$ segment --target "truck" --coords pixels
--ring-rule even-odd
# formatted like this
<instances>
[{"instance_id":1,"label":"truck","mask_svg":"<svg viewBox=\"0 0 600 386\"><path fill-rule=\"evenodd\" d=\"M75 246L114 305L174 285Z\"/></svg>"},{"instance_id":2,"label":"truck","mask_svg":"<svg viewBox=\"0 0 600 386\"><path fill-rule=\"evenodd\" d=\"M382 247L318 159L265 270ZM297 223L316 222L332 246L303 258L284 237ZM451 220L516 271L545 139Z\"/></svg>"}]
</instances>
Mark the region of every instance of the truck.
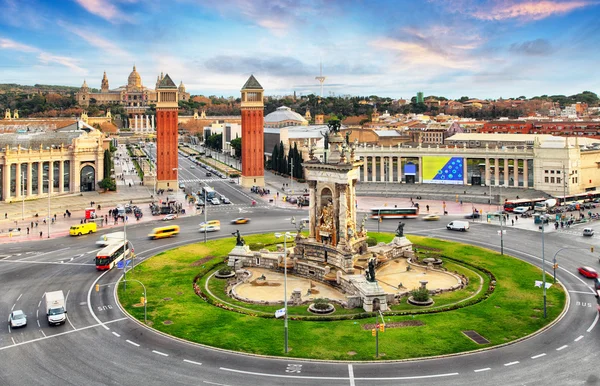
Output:
<instances>
[{"instance_id":1,"label":"truck","mask_svg":"<svg viewBox=\"0 0 600 386\"><path fill-rule=\"evenodd\" d=\"M110 244L114 242L122 241L125 237L124 232L120 231L122 232L114 232L106 234L101 236L97 242L96 240L96 245L101 247L105 247Z\"/></svg>"},{"instance_id":2,"label":"truck","mask_svg":"<svg viewBox=\"0 0 600 386\"><path fill-rule=\"evenodd\" d=\"M62 290L57 290L59 291L46 292L45 296L46 300L46 308L48 319L49 325L58 325L66 323L66 313L67 313L64 294Z\"/></svg>"},{"instance_id":3,"label":"truck","mask_svg":"<svg viewBox=\"0 0 600 386\"><path fill-rule=\"evenodd\" d=\"M557 203L557 199L549 199L542 202L539 202L535 203L534 210L536 212L540 212L544 213L548 211L550 209L555 207Z\"/></svg>"}]
</instances>

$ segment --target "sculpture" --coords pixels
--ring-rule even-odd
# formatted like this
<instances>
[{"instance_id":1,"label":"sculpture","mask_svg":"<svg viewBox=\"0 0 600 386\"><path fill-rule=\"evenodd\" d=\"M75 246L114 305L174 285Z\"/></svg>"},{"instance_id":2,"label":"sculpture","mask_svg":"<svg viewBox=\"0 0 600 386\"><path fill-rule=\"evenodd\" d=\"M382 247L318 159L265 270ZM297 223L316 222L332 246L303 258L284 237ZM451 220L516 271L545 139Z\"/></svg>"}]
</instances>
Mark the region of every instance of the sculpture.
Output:
<instances>
[{"instance_id":1,"label":"sculpture","mask_svg":"<svg viewBox=\"0 0 600 386\"><path fill-rule=\"evenodd\" d=\"M399 237L404 237L404 232L403 234L404 226L405 224L403 222L399 222L398 226L396 230L396 236Z\"/></svg>"},{"instance_id":2,"label":"sculpture","mask_svg":"<svg viewBox=\"0 0 600 386\"><path fill-rule=\"evenodd\" d=\"M237 230L231 234L237 237L236 242L236 246L244 246L245 244L245 242L240 233L239 230Z\"/></svg>"},{"instance_id":3,"label":"sculpture","mask_svg":"<svg viewBox=\"0 0 600 386\"><path fill-rule=\"evenodd\" d=\"M371 257L368 262L368 269L366 273L366 275L367 281L371 282L375 282L375 258L373 257Z\"/></svg>"}]
</instances>

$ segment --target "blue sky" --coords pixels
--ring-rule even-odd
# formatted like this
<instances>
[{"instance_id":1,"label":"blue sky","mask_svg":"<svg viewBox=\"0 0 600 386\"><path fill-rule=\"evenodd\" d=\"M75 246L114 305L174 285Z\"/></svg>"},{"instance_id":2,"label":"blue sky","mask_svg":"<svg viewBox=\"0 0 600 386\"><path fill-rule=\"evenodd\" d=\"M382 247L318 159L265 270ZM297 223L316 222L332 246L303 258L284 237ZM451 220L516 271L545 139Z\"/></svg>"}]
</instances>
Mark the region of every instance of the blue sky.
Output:
<instances>
[{"instance_id":1,"label":"blue sky","mask_svg":"<svg viewBox=\"0 0 600 386\"><path fill-rule=\"evenodd\" d=\"M492 98L579 93L584 90L600 92L600 77L596 76L600 54L600 0L230 0L0 0L0 83L81 85L85 78L90 87L100 87L103 71L107 73L111 89L123 85L135 63L145 86L153 87L160 71L168 73L177 84L182 80L191 94L236 96L250 74L254 74L269 95L318 93L319 61L323 62L324 95L375 95L409 99L421 90L427 95L441 95L451 98L465 97Z\"/></svg>"}]
</instances>

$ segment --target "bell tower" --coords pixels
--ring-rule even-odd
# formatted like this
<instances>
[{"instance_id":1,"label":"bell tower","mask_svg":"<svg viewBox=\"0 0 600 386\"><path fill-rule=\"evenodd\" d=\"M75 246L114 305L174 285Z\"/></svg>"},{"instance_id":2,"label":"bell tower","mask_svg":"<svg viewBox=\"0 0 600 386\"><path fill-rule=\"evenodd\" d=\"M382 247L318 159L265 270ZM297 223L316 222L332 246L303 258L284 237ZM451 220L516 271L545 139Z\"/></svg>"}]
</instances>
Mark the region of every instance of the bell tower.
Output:
<instances>
[{"instance_id":1,"label":"bell tower","mask_svg":"<svg viewBox=\"0 0 600 386\"><path fill-rule=\"evenodd\" d=\"M242 171L241 186L246 187L258 186L265 187L264 178L264 105L263 98L264 90L252 74L241 90L241 98L242 134L241 138L242 142Z\"/></svg>"},{"instance_id":2,"label":"bell tower","mask_svg":"<svg viewBox=\"0 0 600 386\"><path fill-rule=\"evenodd\" d=\"M101 92L104 93L108 93L109 89L109 83L107 77L106 72L104 72L103 78L101 82Z\"/></svg>"},{"instance_id":3,"label":"bell tower","mask_svg":"<svg viewBox=\"0 0 600 386\"><path fill-rule=\"evenodd\" d=\"M157 93L156 115L157 129L157 188L167 189L168 188L177 189L178 172L178 89L167 73L160 81L156 89Z\"/></svg>"}]
</instances>

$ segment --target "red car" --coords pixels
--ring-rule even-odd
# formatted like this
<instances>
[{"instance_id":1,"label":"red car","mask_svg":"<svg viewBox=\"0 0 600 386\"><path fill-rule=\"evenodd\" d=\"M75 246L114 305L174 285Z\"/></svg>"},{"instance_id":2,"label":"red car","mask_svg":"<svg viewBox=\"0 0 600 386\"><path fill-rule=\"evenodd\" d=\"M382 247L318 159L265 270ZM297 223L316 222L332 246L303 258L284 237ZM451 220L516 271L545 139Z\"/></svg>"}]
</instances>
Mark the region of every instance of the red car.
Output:
<instances>
[{"instance_id":1,"label":"red car","mask_svg":"<svg viewBox=\"0 0 600 386\"><path fill-rule=\"evenodd\" d=\"M598 274L596 270L590 267L585 266L583 267L579 267L578 270L580 274L587 278L598 278Z\"/></svg>"}]
</instances>

